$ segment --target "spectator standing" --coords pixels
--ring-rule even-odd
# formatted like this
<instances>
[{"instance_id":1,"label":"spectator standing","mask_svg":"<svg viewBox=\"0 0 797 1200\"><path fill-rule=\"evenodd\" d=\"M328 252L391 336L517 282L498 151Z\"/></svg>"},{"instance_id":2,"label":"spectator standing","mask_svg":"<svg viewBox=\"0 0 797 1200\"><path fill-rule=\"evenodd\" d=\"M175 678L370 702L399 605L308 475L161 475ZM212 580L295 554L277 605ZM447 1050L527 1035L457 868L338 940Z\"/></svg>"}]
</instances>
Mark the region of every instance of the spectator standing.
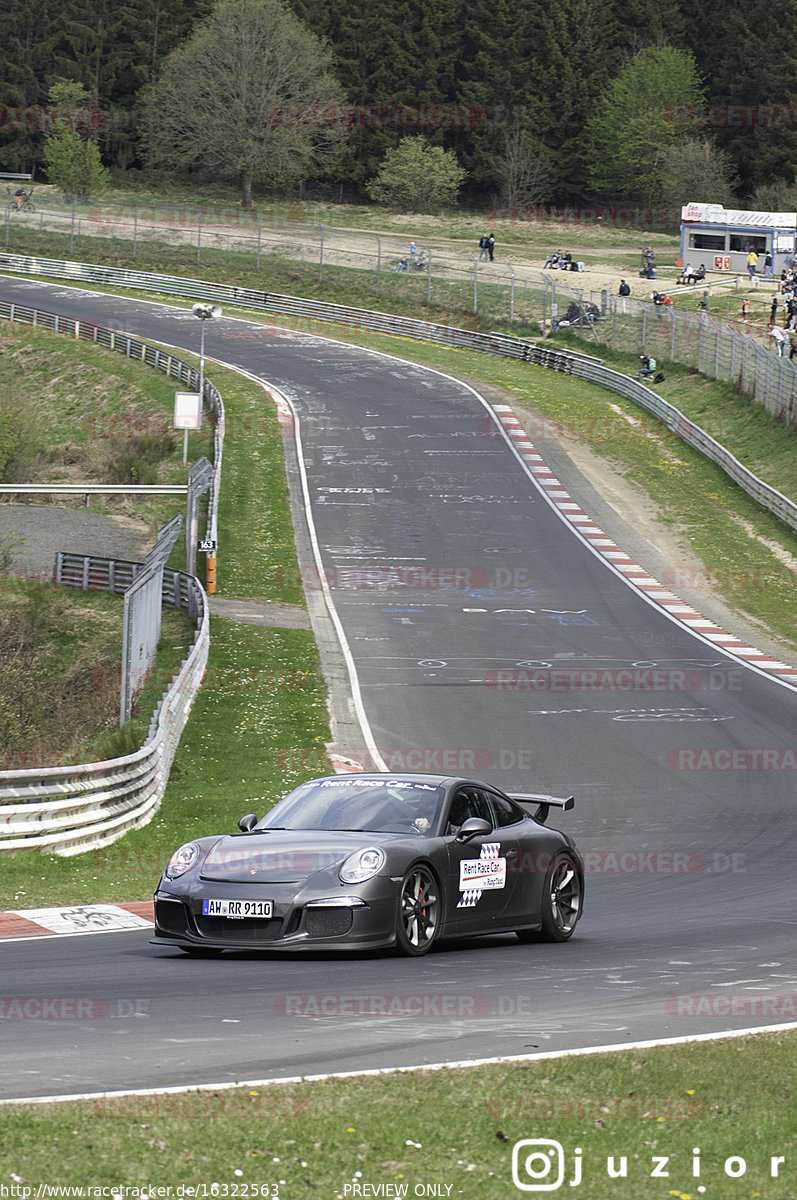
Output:
<instances>
[{"instance_id":1,"label":"spectator standing","mask_svg":"<svg viewBox=\"0 0 797 1200\"><path fill-rule=\"evenodd\" d=\"M763 276L769 278L773 278L772 263L772 256L771 251L767 250L764 257L764 261Z\"/></svg>"},{"instance_id":2,"label":"spectator standing","mask_svg":"<svg viewBox=\"0 0 797 1200\"><path fill-rule=\"evenodd\" d=\"M624 279L621 279L618 291L620 297L621 311L624 315L627 310L627 298L630 294L630 287Z\"/></svg>"},{"instance_id":3,"label":"spectator standing","mask_svg":"<svg viewBox=\"0 0 797 1200\"><path fill-rule=\"evenodd\" d=\"M673 306L673 302L669 295L663 293L653 292L653 302L656 308L657 319L662 319L662 308Z\"/></svg>"},{"instance_id":4,"label":"spectator standing","mask_svg":"<svg viewBox=\"0 0 797 1200\"><path fill-rule=\"evenodd\" d=\"M483 234L479 242L480 253L478 261L489 259L488 234Z\"/></svg>"},{"instance_id":5,"label":"spectator standing","mask_svg":"<svg viewBox=\"0 0 797 1200\"><path fill-rule=\"evenodd\" d=\"M787 343L789 340L788 335L784 329L775 324L770 331L770 336L775 339L776 352L779 357L784 357Z\"/></svg>"},{"instance_id":6,"label":"spectator standing","mask_svg":"<svg viewBox=\"0 0 797 1200\"><path fill-rule=\"evenodd\" d=\"M755 250L751 247L746 260L748 272L751 280L755 278L756 274L756 269L758 260L758 256Z\"/></svg>"},{"instance_id":7,"label":"spectator standing","mask_svg":"<svg viewBox=\"0 0 797 1200\"><path fill-rule=\"evenodd\" d=\"M487 238L487 246L489 257L489 261L492 262L494 257L494 253L495 241L494 235L491 231Z\"/></svg>"}]
</instances>

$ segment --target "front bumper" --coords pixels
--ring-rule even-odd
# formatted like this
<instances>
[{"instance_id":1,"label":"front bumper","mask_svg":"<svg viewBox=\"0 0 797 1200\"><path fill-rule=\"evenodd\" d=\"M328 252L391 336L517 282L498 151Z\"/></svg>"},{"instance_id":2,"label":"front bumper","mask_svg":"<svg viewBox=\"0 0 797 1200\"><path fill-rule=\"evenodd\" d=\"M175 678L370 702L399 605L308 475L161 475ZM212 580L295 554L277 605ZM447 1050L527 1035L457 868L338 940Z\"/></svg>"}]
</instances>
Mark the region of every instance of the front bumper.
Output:
<instances>
[{"instance_id":1,"label":"front bumper","mask_svg":"<svg viewBox=\"0 0 797 1200\"><path fill-rule=\"evenodd\" d=\"M192 887L183 896L162 886L154 893L155 934L152 944L237 950L296 951L317 949L340 950L389 947L395 943L397 905L398 899L395 885L385 879L372 881L358 895L298 894L280 884L254 896L246 885L205 885L201 889ZM273 914L271 918L234 918L202 915L202 899L219 897L272 900Z\"/></svg>"}]
</instances>

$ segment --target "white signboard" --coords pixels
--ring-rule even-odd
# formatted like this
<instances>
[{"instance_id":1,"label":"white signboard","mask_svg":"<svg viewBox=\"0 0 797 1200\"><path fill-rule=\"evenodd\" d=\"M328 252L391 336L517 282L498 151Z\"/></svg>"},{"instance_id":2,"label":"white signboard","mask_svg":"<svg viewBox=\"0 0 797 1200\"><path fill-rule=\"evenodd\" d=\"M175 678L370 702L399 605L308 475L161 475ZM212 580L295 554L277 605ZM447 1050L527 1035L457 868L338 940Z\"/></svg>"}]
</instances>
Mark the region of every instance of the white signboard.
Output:
<instances>
[{"instance_id":1,"label":"white signboard","mask_svg":"<svg viewBox=\"0 0 797 1200\"><path fill-rule=\"evenodd\" d=\"M771 212L736 210L727 210L719 204L692 203L682 206L681 215L682 221L745 227L776 228L793 228L797 222L797 214L793 212Z\"/></svg>"},{"instance_id":2,"label":"white signboard","mask_svg":"<svg viewBox=\"0 0 797 1200\"><path fill-rule=\"evenodd\" d=\"M177 429L194 430L201 430L202 418L202 405L200 393L175 392L175 401L173 427Z\"/></svg>"},{"instance_id":3,"label":"white signboard","mask_svg":"<svg viewBox=\"0 0 797 1200\"><path fill-rule=\"evenodd\" d=\"M460 861L460 890L472 889L479 890L502 889L506 884L506 857L486 857Z\"/></svg>"}]
</instances>

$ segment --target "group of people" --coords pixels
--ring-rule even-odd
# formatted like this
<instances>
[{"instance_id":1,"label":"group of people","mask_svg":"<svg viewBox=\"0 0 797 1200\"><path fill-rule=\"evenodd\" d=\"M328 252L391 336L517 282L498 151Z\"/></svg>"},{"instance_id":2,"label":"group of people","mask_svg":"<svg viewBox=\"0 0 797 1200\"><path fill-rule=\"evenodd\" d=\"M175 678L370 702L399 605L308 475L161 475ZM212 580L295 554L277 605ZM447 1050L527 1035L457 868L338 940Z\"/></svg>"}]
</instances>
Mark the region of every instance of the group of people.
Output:
<instances>
[{"instance_id":1,"label":"group of people","mask_svg":"<svg viewBox=\"0 0 797 1200\"><path fill-rule=\"evenodd\" d=\"M676 280L676 285L688 285L702 282L706 276L706 269L704 264L701 264L697 270L693 270L690 264L686 264Z\"/></svg>"},{"instance_id":2,"label":"group of people","mask_svg":"<svg viewBox=\"0 0 797 1200\"><path fill-rule=\"evenodd\" d=\"M643 265L639 272L640 277L651 279L655 279L655 250L649 245L642 250Z\"/></svg>"},{"instance_id":3,"label":"group of people","mask_svg":"<svg viewBox=\"0 0 797 1200\"><path fill-rule=\"evenodd\" d=\"M791 360L797 356L797 274L794 270L788 271L784 268L781 277L781 292L773 297L768 325L770 336L774 339L777 356L785 357L787 346L790 348L788 356ZM782 311L779 324L779 311L782 306Z\"/></svg>"},{"instance_id":4,"label":"group of people","mask_svg":"<svg viewBox=\"0 0 797 1200\"><path fill-rule=\"evenodd\" d=\"M543 269L559 269L573 271L578 271L580 268L578 263L574 261L571 252L558 251L550 253L544 264Z\"/></svg>"},{"instance_id":5,"label":"group of people","mask_svg":"<svg viewBox=\"0 0 797 1200\"><path fill-rule=\"evenodd\" d=\"M478 261L486 260L492 262L494 259L495 238L493 233L485 234L480 238L479 245L480 252Z\"/></svg>"},{"instance_id":6,"label":"group of people","mask_svg":"<svg viewBox=\"0 0 797 1200\"><path fill-rule=\"evenodd\" d=\"M749 244L746 260L747 269L751 280L755 278L760 257L752 244ZM763 259L763 276L766 278L773 278L772 259L772 255L769 249L764 252Z\"/></svg>"},{"instance_id":7,"label":"group of people","mask_svg":"<svg viewBox=\"0 0 797 1200\"><path fill-rule=\"evenodd\" d=\"M409 271L411 267L416 270L420 271L426 269L427 261L425 255L422 250L419 255L416 244L412 241L410 247L410 258L402 257L392 270L400 273Z\"/></svg>"}]
</instances>

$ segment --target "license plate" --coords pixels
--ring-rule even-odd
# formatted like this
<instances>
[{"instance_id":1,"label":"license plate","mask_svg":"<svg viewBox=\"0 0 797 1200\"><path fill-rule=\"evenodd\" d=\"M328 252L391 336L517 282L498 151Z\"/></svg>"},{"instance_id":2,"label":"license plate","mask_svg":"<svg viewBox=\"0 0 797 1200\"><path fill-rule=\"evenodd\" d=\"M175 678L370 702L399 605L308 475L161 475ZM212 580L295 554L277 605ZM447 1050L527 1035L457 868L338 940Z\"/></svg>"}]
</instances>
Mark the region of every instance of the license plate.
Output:
<instances>
[{"instance_id":1,"label":"license plate","mask_svg":"<svg viewBox=\"0 0 797 1200\"><path fill-rule=\"evenodd\" d=\"M273 914L273 902L260 900L208 899L202 899L202 914L206 916L217 916L235 919L254 918L270 918Z\"/></svg>"}]
</instances>

